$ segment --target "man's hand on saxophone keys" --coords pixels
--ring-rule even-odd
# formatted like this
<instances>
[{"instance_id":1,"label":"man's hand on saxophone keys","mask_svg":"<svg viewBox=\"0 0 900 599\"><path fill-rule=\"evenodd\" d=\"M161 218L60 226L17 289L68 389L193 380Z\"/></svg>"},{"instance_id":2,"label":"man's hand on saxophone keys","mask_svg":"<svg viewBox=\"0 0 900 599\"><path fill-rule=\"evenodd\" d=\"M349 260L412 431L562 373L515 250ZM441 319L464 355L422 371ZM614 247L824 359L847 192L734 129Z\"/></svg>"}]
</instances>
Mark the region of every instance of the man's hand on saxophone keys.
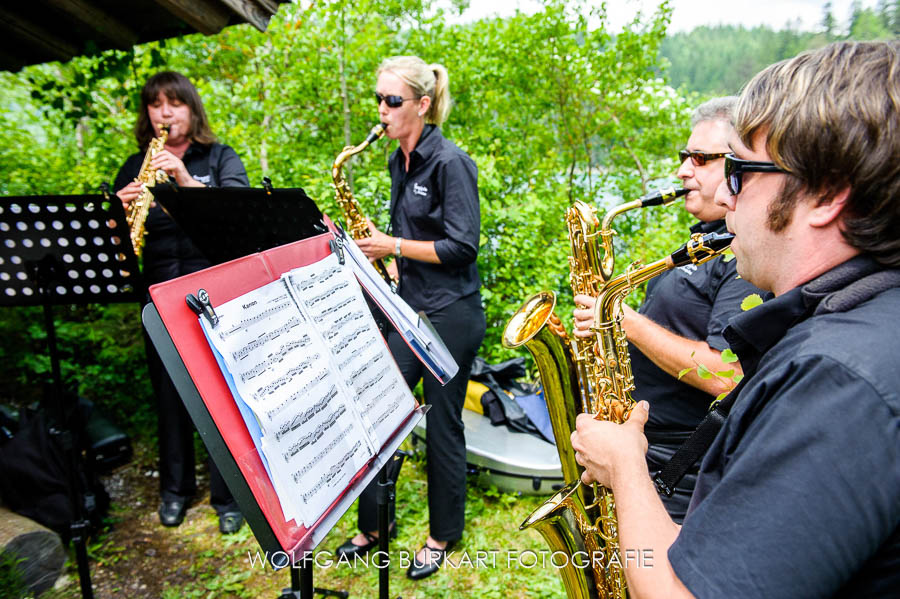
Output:
<instances>
[{"instance_id":1,"label":"man's hand on saxophone keys","mask_svg":"<svg viewBox=\"0 0 900 599\"><path fill-rule=\"evenodd\" d=\"M613 490L618 476L634 476L635 470L647 472L646 457L648 442L643 430L649 416L649 405L645 400L635 405L627 421L622 424L597 420L590 414L581 414L577 417L576 429L571 435L572 448L576 451L575 460L586 469L582 476L582 483L589 484L596 482Z\"/></svg>"},{"instance_id":2,"label":"man's hand on saxophone keys","mask_svg":"<svg viewBox=\"0 0 900 599\"><path fill-rule=\"evenodd\" d=\"M595 298L588 295L576 294L574 300L576 307L573 313L573 334L578 337L590 337L595 334L589 329L593 325L594 315Z\"/></svg>"}]
</instances>

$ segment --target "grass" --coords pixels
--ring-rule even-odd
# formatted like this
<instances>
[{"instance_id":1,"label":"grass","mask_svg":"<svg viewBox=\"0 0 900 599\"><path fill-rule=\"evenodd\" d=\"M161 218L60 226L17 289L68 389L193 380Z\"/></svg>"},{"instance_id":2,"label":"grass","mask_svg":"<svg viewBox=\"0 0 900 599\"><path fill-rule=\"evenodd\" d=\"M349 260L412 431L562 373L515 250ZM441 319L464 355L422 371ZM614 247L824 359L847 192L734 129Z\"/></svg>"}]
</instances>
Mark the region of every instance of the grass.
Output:
<instances>
[{"instance_id":1,"label":"grass","mask_svg":"<svg viewBox=\"0 0 900 599\"><path fill-rule=\"evenodd\" d=\"M261 551L247 525L234 535L220 536L216 514L203 501L192 507L184 524L174 530L160 527L152 510L156 498L148 498L142 503L139 516L120 506L114 506L113 515L121 524L90 543L91 565L97 599L109 597L224 598L277 597L291 583L288 570L274 571L254 558ZM405 566L427 537L428 522L424 451L406 460L397 487L398 537L391 542L390 595L407 598L426 597L445 598L471 596L486 598L563 598L565 594L555 569L548 563L542 567L541 558L549 560L549 549L535 531L518 531L519 524L544 501L545 497L519 496L474 486L475 477L471 475L467 496L465 533L442 571L419 583L406 579ZM314 586L348 591L351 597L378 597L379 570L375 565L335 563L333 550L355 533L356 507L350 509L315 551ZM75 565L71 561L68 567L69 585L42 595L48 599L74 599L80 596ZM139 517L142 540L121 538L124 520Z\"/></svg>"}]
</instances>

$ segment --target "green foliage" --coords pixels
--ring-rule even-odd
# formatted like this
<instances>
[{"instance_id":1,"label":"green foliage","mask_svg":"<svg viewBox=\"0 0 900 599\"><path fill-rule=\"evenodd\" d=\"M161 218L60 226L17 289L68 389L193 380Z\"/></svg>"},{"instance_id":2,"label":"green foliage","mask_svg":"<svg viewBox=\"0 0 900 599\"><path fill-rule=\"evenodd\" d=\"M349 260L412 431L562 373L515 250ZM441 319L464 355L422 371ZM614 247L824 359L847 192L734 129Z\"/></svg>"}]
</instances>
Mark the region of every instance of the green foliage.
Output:
<instances>
[{"instance_id":1,"label":"green foliage","mask_svg":"<svg viewBox=\"0 0 900 599\"><path fill-rule=\"evenodd\" d=\"M0 73L5 92L0 104L0 193L7 195L81 193L96 190L136 148L132 132L140 87L149 75L163 69L182 71L196 83L215 133L241 155L252 183L267 174L278 187L303 187L332 218L339 216L331 187L330 165L345 144L358 143L378 118L372 94L375 70L385 56L415 53L448 67L454 108L443 132L471 155L478 165L483 232L479 261L489 329L482 352L490 361L513 355L500 347L499 337L505 322L527 295L544 288L558 292L563 320L571 320L564 210L575 199L596 203L601 215L609 205L631 199L671 181L677 151L687 136L691 102L665 85L658 55L670 14L669 4L613 36L608 30L604 7L580 0L551 0L538 13L448 26L444 13L428 0L361 1L282 5L265 35L247 26L228 27L216 36L195 35L74 60L28 67L18 74ZM93 397L146 406L150 392L143 372L140 326L135 307L92 307L58 310L65 379ZM0 316L0 331L11 333L0 350L7 361L0 389L5 397L31 394L48 375L38 312L5 309ZM688 217L676 208L627 215L616 222L620 270L629 259L653 260L682 244ZM355 158L346 171L363 210L382 228L386 225L391 188L385 161L395 145L384 140Z\"/></svg>"},{"instance_id":2,"label":"green foliage","mask_svg":"<svg viewBox=\"0 0 900 599\"><path fill-rule=\"evenodd\" d=\"M863 8L857 1L846 21L833 13L831 2L824 3L820 31L801 31L789 22L779 31L763 25L748 29L742 26L726 25L698 27L689 32L680 32L669 36L663 41L660 51L670 65L669 74L675 87L707 95L722 95L737 94L743 85L758 72L770 64L792 57L803 51L818 48L836 40L873 40L896 39L900 33L900 3L896 0L880 0L877 8Z\"/></svg>"},{"instance_id":3,"label":"green foliage","mask_svg":"<svg viewBox=\"0 0 900 599\"><path fill-rule=\"evenodd\" d=\"M25 597L28 590L21 571L18 567L20 563L24 562L25 558L19 558L16 554L5 551L0 551L0 586L4 597Z\"/></svg>"}]
</instances>

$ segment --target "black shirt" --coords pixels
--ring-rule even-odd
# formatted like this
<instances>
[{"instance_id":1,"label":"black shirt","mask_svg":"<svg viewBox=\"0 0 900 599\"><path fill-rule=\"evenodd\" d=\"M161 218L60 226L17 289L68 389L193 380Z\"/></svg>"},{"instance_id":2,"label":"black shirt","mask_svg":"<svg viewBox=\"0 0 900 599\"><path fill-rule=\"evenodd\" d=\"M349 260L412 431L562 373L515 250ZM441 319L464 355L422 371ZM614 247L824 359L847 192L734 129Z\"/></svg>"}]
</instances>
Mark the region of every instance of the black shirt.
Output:
<instances>
[{"instance_id":1,"label":"black shirt","mask_svg":"<svg viewBox=\"0 0 900 599\"><path fill-rule=\"evenodd\" d=\"M734 256L724 255L699 265L691 264L666 272L648 283L646 297L638 312L681 337L699 341L704 341L713 349L721 351L729 347L722 334L731 316L741 313L740 305L744 298L753 293L761 293L759 289L737 276ZM634 400L646 400L651 404L650 417L646 427L648 437L652 443L662 437L677 443L686 439L704 417L714 397L670 375L657 366L633 345L629 346L635 385ZM690 228L693 233L725 232L724 219L707 223L699 222ZM718 364L704 364L715 370Z\"/></svg>"},{"instance_id":2,"label":"black shirt","mask_svg":"<svg viewBox=\"0 0 900 599\"><path fill-rule=\"evenodd\" d=\"M176 224L158 205L152 205L145 226L146 234L143 255L143 271L149 285L201 270L210 265ZM182 159L187 170L194 179L210 187L249 187L249 181L242 162L234 150L226 145L215 143L208 146L196 144L189 146ZM120 169L114 184L115 193L137 178L145 156L143 152L131 155Z\"/></svg>"},{"instance_id":3,"label":"black shirt","mask_svg":"<svg viewBox=\"0 0 900 599\"><path fill-rule=\"evenodd\" d=\"M400 281L399 294L411 307L429 314L478 291L480 283L476 261L480 240L480 217L476 166L473 160L453 143L445 138L435 125L426 125L415 148L411 153L408 173L404 167L404 156L399 148L388 159L392 182L391 197L391 233L405 239L434 241L435 251L442 263L436 264L402 258L399 262Z\"/></svg>"},{"instance_id":4,"label":"black shirt","mask_svg":"<svg viewBox=\"0 0 900 599\"><path fill-rule=\"evenodd\" d=\"M667 554L679 579L698 597L786 598L863 597L895 597L900 587L900 390L900 334L900 288L890 289L845 311L808 316L813 308L799 287L734 318L726 334L740 357L748 377L724 426L703 461L689 511L680 534Z\"/></svg>"}]
</instances>

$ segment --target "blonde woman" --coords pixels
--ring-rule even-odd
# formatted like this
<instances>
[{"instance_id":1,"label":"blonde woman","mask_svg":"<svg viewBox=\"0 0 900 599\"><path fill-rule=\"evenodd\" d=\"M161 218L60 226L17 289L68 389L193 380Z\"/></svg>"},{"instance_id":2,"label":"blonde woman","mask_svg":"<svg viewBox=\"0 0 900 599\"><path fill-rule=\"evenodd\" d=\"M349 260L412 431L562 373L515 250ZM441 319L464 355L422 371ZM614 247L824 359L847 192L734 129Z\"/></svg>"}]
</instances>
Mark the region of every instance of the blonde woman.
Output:
<instances>
[{"instance_id":1,"label":"blonde woman","mask_svg":"<svg viewBox=\"0 0 900 599\"><path fill-rule=\"evenodd\" d=\"M361 249L371 259L394 255L400 282L398 293L413 309L425 311L459 365L459 373L443 387L413 355L397 332L388 335L389 347L411 389L422 379L425 402L432 406L428 414L426 448L430 532L406 573L413 580L427 577L439 569L449 548L463 533L466 489L466 451L462 413L468 377L485 332L485 319L479 291L480 283L476 262L480 236L480 220L476 165L471 158L443 135L439 127L451 110L447 70L441 65L427 64L418 57L403 56L386 59L378 69L375 93L380 121L387 125L386 136L400 143L388 161L392 181L389 235L372 227L372 237L357 241ZM339 553L349 556L366 553L378 543L374 484L360 499L358 524L361 532L338 549Z\"/></svg>"}]
</instances>

